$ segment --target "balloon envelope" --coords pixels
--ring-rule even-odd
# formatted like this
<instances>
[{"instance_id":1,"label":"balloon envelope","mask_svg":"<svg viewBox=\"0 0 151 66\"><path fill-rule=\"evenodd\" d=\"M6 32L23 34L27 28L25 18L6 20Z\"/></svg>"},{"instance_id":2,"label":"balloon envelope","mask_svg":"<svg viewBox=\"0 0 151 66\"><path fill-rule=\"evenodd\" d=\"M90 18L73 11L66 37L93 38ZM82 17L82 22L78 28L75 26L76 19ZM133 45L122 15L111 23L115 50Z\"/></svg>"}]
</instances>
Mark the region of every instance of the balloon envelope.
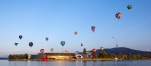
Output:
<instances>
[{"instance_id":1,"label":"balloon envelope","mask_svg":"<svg viewBox=\"0 0 151 66\"><path fill-rule=\"evenodd\" d=\"M100 48L103 52L104 48L104 47L100 47Z\"/></svg>"},{"instance_id":2,"label":"balloon envelope","mask_svg":"<svg viewBox=\"0 0 151 66\"><path fill-rule=\"evenodd\" d=\"M53 51L55 49L52 48L49 50Z\"/></svg>"},{"instance_id":3,"label":"balloon envelope","mask_svg":"<svg viewBox=\"0 0 151 66\"><path fill-rule=\"evenodd\" d=\"M29 42L29 46L32 47L33 46L33 42Z\"/></svg>"},{"instance_id":4,"label":"balloon envelope","mask_svg":"<svg viewBox=\"0 0 151 66\"><path fill-rule=\"evenodd\" d=\"M64 46L65 45L65 41L61 41L61 45Z\"/></svg>"},{"instance_id":5,"label":"balloon envelope","mask_svg":"<svg viewBox=\"0 0 151 66\"><path fill-rule=\"evenodd\" d=\"M48 37L44 38L46 39L47 42L49 38Z\"/></svg>"},{"instance_id":6,"label":"balloon envelope","mask_svg":"<svg viewBox=\"0 0 151 66\"><path fill-rule=\"evenodd\" d=\"M40 49L40 52L43 53L44 51L44 49Z\"/></svg>"},{"instance_id":7,"label":"balloon envelope","mask_svg":"<svg viewBox=\"0 0 151 66\"><path fill-rule=\"evenodd\" d=\"M119 12L117 13L116 13L115 17L116 15L116 18L120 19L121 15L121 13Z\"/></svg>"},{"instance_id":8,"label":"balloon envelope","mask_svg":"<svg viewBox=\"0 0 151 66\"><path fill-rule=\"evenodd\" d=\"M96 49L94 48L91 50L94 52L96 52Z\"/></svg>"},{"instance_id":9,"label":"balloon envelope","mask_svg":"<svg viewBox=\"0 0 151 66\"><path fill-rule=\"evenodd\" d=\"M78 33L79 32L75 31L74 34L77 35Z\"/></svg>"},{"instance_id":10,"label":"balloon envelope","mask_svg":"<svg viewBox=\"0 0 151 66\"><path fill-rule=\"evenodd\" d=\"M83 43L81 43L81 46L83 46Z\"/></svg>"},{"instance_id":11,"label":"balloon envelope","mask_svg":"<svg viewBox=\"0 0 151 66\"><path fill-rule=\"evenodd\" d=\"M127 6L128 10L132 9L132 5L129 5Z\"/></svg>"},{"instance_id":12,"label":"balloon envelope","mask_svg":"<svg viewBox=\"0 0 151 66\"><path fill-rule=\"evenodd\" d=\"M95 26L92 26L91 28L94 33L95 30Z\"/></svg>"},{"instance_id":13,"label":"balloon envelope","mask_svg":"<svg viewBox=\"0 0 151 66\"><path fill-rule=\"evenodd\" d=\"M14 43L16 47L18 44L18 43Z\"/></svg>"},{"instance_id":14,"label":"balloon envelope","mask_svg":"<svg viewBox=\"0 0 151 66\"><path fill-rule=\"evenodd\" d=\"M21 35L19 35L19 39L22 39L23 36Z\"/></svg>"}]
</instances>

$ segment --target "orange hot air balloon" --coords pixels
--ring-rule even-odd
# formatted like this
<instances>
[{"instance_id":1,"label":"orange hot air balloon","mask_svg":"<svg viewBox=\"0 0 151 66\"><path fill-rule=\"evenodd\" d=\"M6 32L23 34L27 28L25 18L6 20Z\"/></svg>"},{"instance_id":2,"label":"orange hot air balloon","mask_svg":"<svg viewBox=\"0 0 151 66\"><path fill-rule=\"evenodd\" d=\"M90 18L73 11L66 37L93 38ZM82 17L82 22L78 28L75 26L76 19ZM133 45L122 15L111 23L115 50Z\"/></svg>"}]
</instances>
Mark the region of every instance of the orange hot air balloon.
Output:
<instances>
[{"instance_id":1,"label":"orange hot air balloon","mask_svg":"<svg viewBox=\"0 0 151 66\"><path fill-rule=\"evenodd\" d=\"M77 35L78 33L79 32L75 31L74 34Z\"/></svg>"}]
</instances>

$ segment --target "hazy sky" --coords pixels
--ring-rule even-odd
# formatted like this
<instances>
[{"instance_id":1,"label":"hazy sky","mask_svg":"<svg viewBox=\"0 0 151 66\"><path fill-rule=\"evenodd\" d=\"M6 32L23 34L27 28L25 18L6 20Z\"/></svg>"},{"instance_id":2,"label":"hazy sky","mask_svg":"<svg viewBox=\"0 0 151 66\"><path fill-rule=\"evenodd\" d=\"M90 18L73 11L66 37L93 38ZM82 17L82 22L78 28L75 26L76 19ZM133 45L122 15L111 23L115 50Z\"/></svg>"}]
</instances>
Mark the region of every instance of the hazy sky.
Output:
<instances>
[{"instance_id":1,"label":"hazy sky","mask_svg":"<svg viewBox=\"0 0 151 66\"><path fill-rule=\"evenodd\" d=\"M95 48L99 49L101 47L108 48L112 48L116 46L116 39L119 46L120 47L126 47L134 49L146 51L146 49L151 49L151 0L1 0L0 3L0 55L4 55L12 53L14 54L19 53L36 53L40 52L40 49L43 48L45 49L45 52L50 52L50 48L54 48L54 52L61 52L64 50L68 50L69 52L82 51L84 47L88 50ZM120 11L122 15L120 19L115 18L115 14ZM93 33L91 29L91 25L96 27L96 31ZM61 47L60 41L64 41L66 42L65 46ZM132 5L132 10L128 10L127 7L128 4ZM29 42L33 42L33 47L29 47ZM19 39L19 35L23 35L23 36L22 40ZM18 46L13 45L15 42L19 42ZM78 31L78 35L73 34L76 31ZM46 37L50 37L48 41L45 40ZM80 46L81 43L83 43L83 47Z\"/></svg>"}]
</instances>

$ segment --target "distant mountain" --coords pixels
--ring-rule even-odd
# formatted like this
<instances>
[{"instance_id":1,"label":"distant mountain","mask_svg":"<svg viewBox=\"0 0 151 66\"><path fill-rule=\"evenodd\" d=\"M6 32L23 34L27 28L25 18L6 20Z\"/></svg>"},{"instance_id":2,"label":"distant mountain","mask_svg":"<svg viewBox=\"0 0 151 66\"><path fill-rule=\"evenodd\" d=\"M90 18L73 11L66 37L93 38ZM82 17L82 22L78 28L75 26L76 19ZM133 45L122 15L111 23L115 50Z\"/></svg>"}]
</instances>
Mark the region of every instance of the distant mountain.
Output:
<instances>
[{"instance_id":1,"label":"distant mountain","mask_svg":"<svg viewBox=\"0 0 151 66\"><path fill-rule=\"evenodd\" d=\"M0 56L0 58L8 58L9 55L3 55L5 56Z\"/></svg>"},{"instance_id":2,"label":"distant mountain","mask_svg":"<svg viewBox=\"0 0 151 66\"><path fill-rule=\"evenodd\" d=\"M151 52L147 51L144 51L136 50L124 47L116 47L118 48L105 49L103 50L104 51L110 53L114 53L115 54L119 52L130 54L130 53L133 54L139 54L150 53L151 55ZM98 53L102 52L102 50L99 49L97 49L96 52ZM92 52L92 50L89 51Z\"/></svg>"}]
</instances>

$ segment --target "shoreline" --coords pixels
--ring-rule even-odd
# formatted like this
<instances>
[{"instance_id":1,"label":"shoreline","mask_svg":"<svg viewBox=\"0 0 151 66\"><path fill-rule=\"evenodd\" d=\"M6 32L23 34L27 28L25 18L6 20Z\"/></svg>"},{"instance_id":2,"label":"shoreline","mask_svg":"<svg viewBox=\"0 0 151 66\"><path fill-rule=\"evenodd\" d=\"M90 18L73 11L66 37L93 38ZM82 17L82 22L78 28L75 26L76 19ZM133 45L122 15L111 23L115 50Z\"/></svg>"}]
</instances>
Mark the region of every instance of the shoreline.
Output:
<instances>
[{"instance_id":1,"label":"shoreline","mask_svg":"<svg viewBox=\"0 0 151 66\"><path fill-rule=\"evenodd\" d=\"M65 61L115 61L115 59L50 59L46 60L34 59L10 59L12 60L8 59L8 61L60 61L58 60ZM136 59L139 60L151 60L151 59ZM125 61L121 59L119 60L117 61ZM127 60L126 58L125 60ZM5 60L6 60L6 59L5 58Z\"/></svg>"}]
</instances>

